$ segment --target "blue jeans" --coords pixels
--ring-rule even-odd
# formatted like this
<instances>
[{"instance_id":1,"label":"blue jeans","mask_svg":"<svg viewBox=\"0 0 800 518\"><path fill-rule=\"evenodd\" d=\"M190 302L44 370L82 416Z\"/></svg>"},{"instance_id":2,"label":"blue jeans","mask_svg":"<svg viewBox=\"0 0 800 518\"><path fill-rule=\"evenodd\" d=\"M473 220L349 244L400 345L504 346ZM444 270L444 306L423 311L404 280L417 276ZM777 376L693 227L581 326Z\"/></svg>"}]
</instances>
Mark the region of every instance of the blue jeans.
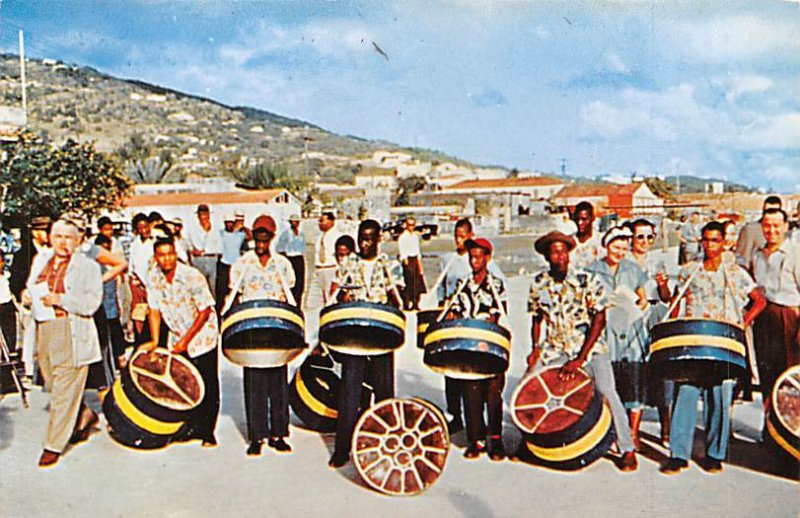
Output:
<instances>
[{"instance_id":1,"label":"blue jeans","mask_svg":"<svg viewBox=\"0 0 800 518\"><path fill-rule=\"evenodd\" d=\"M704 426L706 433L706 456L716 460L723 460L726 456L730 433L730 413L733 397L734 380L725 380L721 383L705 387L682 383L676 384L677 394L672 416L670 432L670 441L671 457L686 460L691 458L692 449L696 418L697 403L702 394L704 402Z\"/></svg>"}]
</instances>

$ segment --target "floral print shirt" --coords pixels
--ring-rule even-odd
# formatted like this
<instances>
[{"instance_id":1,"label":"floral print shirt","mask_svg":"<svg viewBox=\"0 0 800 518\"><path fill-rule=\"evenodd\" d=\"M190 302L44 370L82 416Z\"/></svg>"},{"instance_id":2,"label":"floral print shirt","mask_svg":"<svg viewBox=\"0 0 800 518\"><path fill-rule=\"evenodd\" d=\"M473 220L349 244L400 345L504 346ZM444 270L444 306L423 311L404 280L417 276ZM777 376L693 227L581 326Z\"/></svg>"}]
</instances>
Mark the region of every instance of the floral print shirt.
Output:
<instances>
[{"instance_id":1,"label":"floral print shirt","mask_svg":"<svg viewBox=\"0 0 800 518\"><path fill-rule=\"evenodd\" d=\"M334 281L341 289L346 289L351 295L353 301L364 301L385 304L392 302L399 303L393 293L395 288L399 291L404 285L402 269L398 261L389 259L385 254L380 254L372 261L365 260L355 254L351 254L343 260L336 270Z\"/></svg>"},{"instance_id":2,"label":"floral print shirt","mask_svg":"<svg viewBox=\"0 0 800 518\"><path fill-rule=\"evenodd\" d=\"M598 235L593 233L592 237L586 241L582 243L576 238L577 246L573 251L570 258L570 268L586 268L601 258L605 256L605 250L602 246L601 239Z\"/></svg>"},{"instance_id":3,"label":"floral print shirt","mask_svg":"<svg viewBox=\"0 0 800 518\"><path fill-rule=\"evenodd\" d=\"M719 268L715 271L707 271L700 260L684 265L679 274L679 285L683 286L695 270L699 268L692 280L685 294L685 306L681 316L689 318L699 318L719 320L741 325L743 320L744 310L749 301L749 295L757 286L747 271L736 263L732 254L726 254Z\"/></svg>"},{"instance_id":4,"label":"floral print shirt","mask_svg":"<svg viewBox=\"0 0 800 518\"><path fill-rule=\"evenodd\" d=\"M557 356L563 352L572 359L579 354L591 325L592 318L597 313L604 310L608 304L606 291L601 281L586 271L570 269L562 282L556 281L547 270L534 275L530 290L528 310L534 318L542 318L547 326L544 341L542 347L543 359L547 364L548 356ZM607 351L602 335L593 347L590 354L601 354Z\"/></svg>"},{"instance_id":5,"label":"floral print shirt","mask_svg":"<svg viewBox=\"0 0 800 518\"><path fill-rule=\"evenodd\" d=\"M467 318L487 321L492 320L496 321L505 311L507 301L505 285L502 279L487 274L480 284L476 283L472 274L462 279L456 291L456 294L449 312L459 318ZM504 307L500 308L501 303Z\"/></svg>"},{"instance_id":6,"label":"floral print shirt","mask_svg":"<svg viewBox=\"0 0 800 518\"><path fill-rule=\"evenodd\" d=\"M283 302L288 302L286 295L296 282L294 271L288 259L281 255L272 255L264 267L254 251L248 251L233 263L230 273L230 289L236 289L241 296L240 301L244 302L259 299L277 300Z\"/></svg>"},{"instance_id":7,"label":"floral print shirt","mask_svg":"<svg viewBox=\"0 0 800 518\"><path fill-rule=\"evenodd\" d=\"M161 269L156 266L149 271L148 302L151 309L160 311L162 318L170 330L168 346L170 347L186 334L194 322L199 312L209 307L213 308L212 313L202 328L190 343L187 350L190 357L194 358L214 349L218 340L218 319L214 310L215 302L205 278L200 271L191 266L178 262L176 266L176 271L172 283L168 282Z\"/></svg>"}]
</instances>

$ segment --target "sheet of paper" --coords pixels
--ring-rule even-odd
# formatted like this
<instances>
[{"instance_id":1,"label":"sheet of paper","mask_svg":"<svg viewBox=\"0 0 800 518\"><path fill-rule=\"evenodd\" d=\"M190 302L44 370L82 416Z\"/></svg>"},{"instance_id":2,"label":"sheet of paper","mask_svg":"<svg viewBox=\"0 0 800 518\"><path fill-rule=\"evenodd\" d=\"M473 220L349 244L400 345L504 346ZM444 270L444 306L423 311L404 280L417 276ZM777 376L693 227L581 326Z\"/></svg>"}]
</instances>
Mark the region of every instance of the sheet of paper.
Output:
<instances>
[{"instance_id":1,"label":"sheet of paper","mask_svg":"<svg viewBox=\"0 0 800 518\"><path fill-rule=\"evenodd\" d=\"M42 302L42 297L50 293L49 288L46 282L42 282L33 286L30 291L30 295L32 303L32 315L36 321L45 321L54 320L56 317L54 308L51 306L45 306Z\"/></svg>"}]
</instances>

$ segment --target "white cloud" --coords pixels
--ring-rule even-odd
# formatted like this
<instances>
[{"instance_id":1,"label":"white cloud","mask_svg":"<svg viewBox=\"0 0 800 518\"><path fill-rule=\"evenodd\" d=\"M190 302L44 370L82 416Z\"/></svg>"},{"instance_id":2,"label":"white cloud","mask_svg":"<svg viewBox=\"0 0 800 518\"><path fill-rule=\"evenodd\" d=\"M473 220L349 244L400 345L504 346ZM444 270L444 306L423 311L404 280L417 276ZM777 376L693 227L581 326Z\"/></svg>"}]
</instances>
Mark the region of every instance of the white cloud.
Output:
<instances>
[{"instance_id":1,"label":"white cloud","mask_svg":"<svg viewBox=\"0 0 800 518\"><path fill-rule=\"evenodd\" d=\"M730 80L731 84L725 98L730 102L735 102L738 98L744 94L759 93L769 90L773 85L772 79L766 77L754 75L744 75L742 76L735 76Z\"/></svg>"},{"instance_id":2,"label":"white cloud","mask_svg":"<svg viewBox=\"0 0 800 518\"><path fill-rule=\"evenodd\" d=\"M630 68L625 64L620 56L615 52L605 53L604 59L605 58L608 69L615 72L626 74L630 73Z\"/></svg>"},{"instance_id":3,"label":"white cloud","mask_svg":"<svg viewBox=\"0 0 800 518\"><path fill-rule=\"evenodd\" d=\"M770 20L754 15L739 15L721 16L707 20L685 22L679 23L672 27L665 27L663 34L668 38L667 43L675 48L681 48L691 56L718 62L742 59L755 59L769 54L792 55L796 56L800 50L800 32L797 25L788 20Z\"/></svg>"},{"instance_id":4,"label":"white cloud","mask_svg":"<svg viewBox=\"0 0 800 518\"><path fill-rule=\"evenodd\" d=\"M800 113L795 112L767 117L760 117L744 129L740 135L741 144L750 149L765 149L788 150L800 147Z\"/></svg>"}]
</instances>

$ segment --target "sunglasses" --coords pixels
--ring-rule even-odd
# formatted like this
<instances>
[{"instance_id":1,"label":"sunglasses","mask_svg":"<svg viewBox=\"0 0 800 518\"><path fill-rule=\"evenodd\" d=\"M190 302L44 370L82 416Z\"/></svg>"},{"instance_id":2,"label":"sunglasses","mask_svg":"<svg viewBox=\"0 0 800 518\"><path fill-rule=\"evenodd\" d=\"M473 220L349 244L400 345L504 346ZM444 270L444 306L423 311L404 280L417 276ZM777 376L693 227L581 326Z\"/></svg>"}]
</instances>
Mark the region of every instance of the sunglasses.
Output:
<instances>
[{"instance_id":1,"label":"sunglasses","mask_svg":"<svg viewBox=\"0 0 800 518\"><path fill-rule=\"evenodd\" d=\"M654 234L638 234L635 236L637 240L642 240L646 239L651 242L652 242L656 239Z\"/></svg>"}]
</instances>

